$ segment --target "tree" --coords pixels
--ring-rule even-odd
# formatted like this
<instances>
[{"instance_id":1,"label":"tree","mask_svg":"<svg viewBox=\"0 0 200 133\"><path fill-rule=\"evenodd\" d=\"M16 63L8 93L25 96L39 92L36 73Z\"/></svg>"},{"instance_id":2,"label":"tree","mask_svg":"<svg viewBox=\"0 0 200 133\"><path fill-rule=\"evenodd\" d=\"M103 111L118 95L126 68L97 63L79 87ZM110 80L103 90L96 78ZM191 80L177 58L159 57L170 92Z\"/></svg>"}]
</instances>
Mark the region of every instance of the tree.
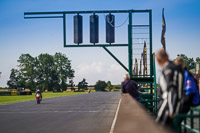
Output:
<instances>
[{"instance_id":1,"label":"tree","mask_svg":"<svg viewBox=\"0 0 200 133\"><path fill-rule=\"evenodd\" d=\"M71 84L70 82L73 81L74 74L74 70L71 67L71 61L66 57L67 56L61 53L56 53L53 58L54 62L54 69L58 75L59 76L59 80L60 86L64 91L68 85L67 84L68 80L69 80L69 84Z\"/></svg>"},{"instance_id":2,"label":"tree","mask_svg":"<svg viewBox=\"0 0 200 133\"><path fill-rule=\"evenodd\" d=\"M75 85L73 79L74 78L70 79L69 80L69 85L67 86L72 87L70 88L74 90L74 88L73 88Z\"/></svg>"},{"instance_id":3,"label":"tree","mask_svg":"<svg viewBox=\"0 0 200 133\"><path fill-rule=\"evenodd\" d=\"M193 58L189 58L185 55L183 54L179 54L176 56L181 57L182 57L184 61L185 65L188 70L194 69L195 67L195 63Z\"/></svg>"},{"instance_id":4,"label":"tree","mask_svg":"<svg viewBox=\"0 0 200 133\"><path fill-rule=\"evenodd\" d=\"M105 87L109 89L109 91L111 91L113 87L110 80L109 82L108 80L107 85L107 87Z\"/></svg>"},{"instance_id":5,"label":"tree","mask_svg":"<svg viewBox=\"0 0 200 133\"><path fill-rule=\"evenodd\" d=\"M198 56L196 59L197 64L198 63L200 63L200 58Z\"/></svg>"},{"instance_id":6,"label":"tree","mask_svg":"<svg viewBox=\"0 0 200 133\"><path fill-rule=\"evenodd\" d=\"M7 85L11 88L13 89L17 89L18 79L18 75L19 71L16 69L11 69L10 79L7 81Z\"/></svg>"},{"instance_id":7,"label":"tree","mask_svg":"<svg viewBox=\"0 0 200 133\"><path fill-rule=\"evenodd\" d=\"M95 90L98 91L105 91L105 89L107 85L108 84L104 81L99 80L99 81L96 82L95 86Z\"/></svg>"},{"instance_id":8,"label":"tree","mask_svg":"<svg viewBox=\"0 0 200 133\"><path fill-rule=\"evenodd\" d=\"M88 83L87 83L85 78L84 77L82 81L78 83L78 89L80 92L80 89L86 90L88 86Z\"/></svg>"},{"instance_id":9,"label":"tree","mask_svg":"<svg viewBox=\"0 0 200 133\"><path fill-rule=\"evenodd\" d=\"M53 83L52 77L53 72L52 71L54 66L53 57L51 55L47 54L40 54L37 59L38 64L37 65L37 81L38 85L37 87L43 90L48 89L50 91L52 91L54 87L53 85L52 87Z\"/></svg>"},{"instance_id":10,"label":"tree","mask_svg":"<svg viewBox=\"0 0 200 133\"><path fill-rule=\"evenodd\" d=\"M22 54L19 58L18 62L21 64L18 65L20 69L18 70L20 71L19 80L20 80L23 85L24 83L24 87L28 88L32 90L35 89L36 85L35 80L35 75L36 77L35 72L36 68L35 63L35 58L28 54Z\"/></svg>"}]
</instances>

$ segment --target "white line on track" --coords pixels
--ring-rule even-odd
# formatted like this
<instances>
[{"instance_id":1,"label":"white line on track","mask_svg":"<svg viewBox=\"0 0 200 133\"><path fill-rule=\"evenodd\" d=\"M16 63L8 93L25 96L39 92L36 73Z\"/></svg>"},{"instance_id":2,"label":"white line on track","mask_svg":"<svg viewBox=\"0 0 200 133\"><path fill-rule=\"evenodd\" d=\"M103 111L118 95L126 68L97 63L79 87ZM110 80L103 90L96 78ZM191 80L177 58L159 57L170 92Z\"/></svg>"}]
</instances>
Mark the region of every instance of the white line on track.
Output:
<instances>
[{"instance_id":1,"label":"white line on track","mask_svg":"<svg viewBox=\"0 0 200 133\"><path fill-rule=\"evenodd\" d=\"M113 133L114 131L114 129L116 122L119 110L120 104L121 104L121 100L120 98L118 105L115 115L111 128L109 133Z\"/></svg>"}]
</instances>

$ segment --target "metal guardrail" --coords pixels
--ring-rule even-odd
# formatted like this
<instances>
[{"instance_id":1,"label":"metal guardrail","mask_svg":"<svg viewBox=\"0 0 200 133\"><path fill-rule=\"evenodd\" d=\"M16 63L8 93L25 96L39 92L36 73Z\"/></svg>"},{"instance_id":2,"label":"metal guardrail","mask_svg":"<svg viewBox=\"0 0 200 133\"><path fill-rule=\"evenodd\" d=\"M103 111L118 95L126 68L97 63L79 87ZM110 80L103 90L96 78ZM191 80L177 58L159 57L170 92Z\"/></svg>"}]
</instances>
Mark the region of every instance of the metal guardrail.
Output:
<instances>
[{"instance_id":1,"label":"metal guardrail","mask_svg":"<svg viewBox=\"0 0 200 133\"><path fill-rule=\"evenodd\" d=\"M180 114L175 116L173 123L173 127L177 133L187 133L188 131L192 133L200 133L200 108L195 107L191 107L190 110L191 111L187 114ZM197 119L198 125L196 126L195 127L194 119Z\"/></svg>"}]
</instances>

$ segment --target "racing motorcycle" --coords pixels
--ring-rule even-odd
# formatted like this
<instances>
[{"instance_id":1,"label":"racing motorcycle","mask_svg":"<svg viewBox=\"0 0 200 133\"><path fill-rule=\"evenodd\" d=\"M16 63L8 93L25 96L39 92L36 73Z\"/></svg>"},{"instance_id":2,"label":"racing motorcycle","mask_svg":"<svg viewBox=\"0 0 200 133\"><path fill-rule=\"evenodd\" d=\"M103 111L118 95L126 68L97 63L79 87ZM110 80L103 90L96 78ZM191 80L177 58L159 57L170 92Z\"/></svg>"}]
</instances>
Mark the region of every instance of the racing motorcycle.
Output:
<instances>
[{"instance_id":1,"label":"racing motorcycle","mask_svg":"<svg viewBox=\"0 0 200 133\"><path fill-rule=\"evenodd\" d=\"M35 97L36 97L37 104L40 104L41 100L42 100L41 95L42 94L37 93Z\"/></svg>"}]
</instances>

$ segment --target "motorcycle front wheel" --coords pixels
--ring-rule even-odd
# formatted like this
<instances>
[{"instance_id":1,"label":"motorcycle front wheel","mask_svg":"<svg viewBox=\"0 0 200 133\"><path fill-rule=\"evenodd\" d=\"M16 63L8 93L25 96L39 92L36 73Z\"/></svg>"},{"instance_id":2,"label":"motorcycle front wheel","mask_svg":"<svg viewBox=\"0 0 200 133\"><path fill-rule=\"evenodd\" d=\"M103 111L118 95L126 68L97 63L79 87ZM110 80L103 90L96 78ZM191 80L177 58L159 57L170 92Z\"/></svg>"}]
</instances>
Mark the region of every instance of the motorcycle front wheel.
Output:
<instances>
[{"instance_id":1,"label":"motorcycle front wheel","mask_svg":"<svg viewBox=\"0 0 200 133\"><path fill-rule=\"evenodd\" d=\"M38 98L37 100L37 104L40 104L40 100Z\"/></svg>"}]
</instances>

